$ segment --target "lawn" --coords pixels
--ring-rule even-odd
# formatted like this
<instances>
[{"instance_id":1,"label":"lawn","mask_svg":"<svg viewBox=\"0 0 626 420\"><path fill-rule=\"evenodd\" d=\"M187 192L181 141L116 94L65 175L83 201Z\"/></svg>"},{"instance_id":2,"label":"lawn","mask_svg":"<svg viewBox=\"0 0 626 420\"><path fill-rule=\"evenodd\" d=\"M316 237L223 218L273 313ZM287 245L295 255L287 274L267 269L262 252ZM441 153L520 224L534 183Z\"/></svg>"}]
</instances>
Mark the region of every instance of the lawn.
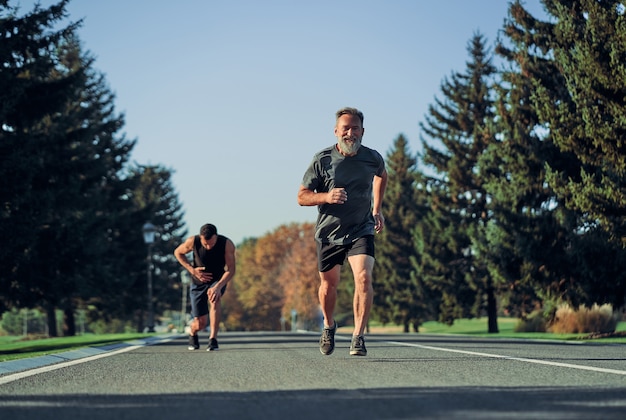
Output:
<instances>
[{"instance_id":1,"label":"lawn","mask_svg":"<svg viewBox=\"0 0 626 420\"><path fill-rule=\"evenodd\" d=\"M64 351L93 346L101 346L140 339L148 337L155 334L126 333L124 334L88 334L70 337L42 338L28 338L26 339L22 336L0 336L0 362L30 357L59 353Z\"/></svg>"},{"instance_id":2,"label":"lawn","mask_svg":"<svg viewBox=\"0 0 626 420\"><path fill-rule=\"evenodd\" d=\"M536 339L569 340L610 343L619 343L626 344L626 322L620 322L616 329L616 336L603 338L589 338L589 334L564 334L542 333L531 333L515 332L514 330L518 320L514 318L498 318L498 325L499 333L488 334L487 318L480 318L478 319L468 319L456 320L452 326L448 326L444 324L433 321L425 322L419 329L419 333L428 334L449 334L468 335L480 337ZM403 329L399 326L385 326L375 323L371 323L369 334L386 333L402 333ZM340 327L339 332L344 333L351 333L352 327L350 326Z\"/></svg>"}]
</instances>

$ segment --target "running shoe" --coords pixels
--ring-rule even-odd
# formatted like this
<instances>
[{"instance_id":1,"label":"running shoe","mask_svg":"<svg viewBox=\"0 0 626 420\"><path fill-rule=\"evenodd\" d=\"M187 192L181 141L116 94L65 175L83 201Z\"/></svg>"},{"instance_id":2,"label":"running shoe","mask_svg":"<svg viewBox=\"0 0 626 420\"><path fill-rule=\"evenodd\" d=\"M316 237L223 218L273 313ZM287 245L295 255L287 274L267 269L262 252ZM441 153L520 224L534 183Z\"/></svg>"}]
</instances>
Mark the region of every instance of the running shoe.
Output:
<instances>
[{"instance_id":1,"label":"running shoe","mask_svg":"<svg viewBox=\"0 0 626 420\"><path fill-rule=\"evenodd\" d=\"M366 356L367 355L367 351L364 340L363 336L353 336L351 343L350 350L350 355L362 356Z\"/></svg>"},{"instance_id":2,"label":"running shoe","mask_svg":"<svg viewBox=\"0 0 626 420\"><path fill-rule=\"evenodd\" d=\"M207 351L215 351L219 349L218 342L216 338L210 338L209 340L209 344L207 348Z\"/></svg>"},{"instance_id":3,"label":"running shoe","mask_svg":"<svg viewBox=\"0 0 626 420\"><path fill-rule=\"evenodd\" d=\"M199 343L199 339L197 333L196 335L190 336L189 337L189 341L188 350L196 350L200 348Z\"/></svg>"},{"instance_id":4,"label":"running shoe","mask_svg":"<svg viewBox=\"0 0 626 420\"><path fill-rule=\"evenodd\" d=\"M320 338L320 352L325 355L329 355L333 353L335 345L335 341L334 339L335 333L337 329L337 325L335 320L332 328L325 327Z\"/></svg>"}]
</instances>

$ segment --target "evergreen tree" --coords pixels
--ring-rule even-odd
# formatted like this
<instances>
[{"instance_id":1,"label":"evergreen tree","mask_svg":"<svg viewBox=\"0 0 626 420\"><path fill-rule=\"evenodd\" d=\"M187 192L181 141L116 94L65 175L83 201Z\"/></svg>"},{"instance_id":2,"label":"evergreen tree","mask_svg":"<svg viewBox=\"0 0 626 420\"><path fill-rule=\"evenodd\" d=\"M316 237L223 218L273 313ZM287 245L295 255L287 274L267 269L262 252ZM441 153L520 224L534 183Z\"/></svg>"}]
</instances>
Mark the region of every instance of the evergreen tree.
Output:
<instances>
[{"instance_id":1,"label":"evergreen tree","mask_svg":"<svg viewBox=\"0 0 626 420\"><path fill-rule=\"evenodd\" d=\"M464 73L453 73L450 78L445 80L441 88L445 101L436 100L436 106L430 106L425 122L420 125L426 138L430 139L431 143L423 140L424 162L434 168L441 180L445 182L445 187L434 190L446 194L440 200L450 200L451 208L435 207L442 212L432 217L441 219L448 208L451 213L461 217L447 221L460 223L453 228L443 220L433 224L442 228L450 236L445 238L448 251L438 255L443 258L438 265L456 268L458 274L463 273L463 280L446 289L446 294L451 297L459 290L475 290L475 298L471 300L469 295L464 296L465 301L460 300L460 294L456 295L457 300L449 303L456 305L471 305L470 312L479 317L483 309L487 310L489 332L497 332L496 285L487 268L487 257L479 252L485 240L485 230L489 217L487 205L488 199L478 167L478 161L481 155L494 140L492 133L488 128L494 117L493 102L490 83L495 73L483 36L476 33L467 47L471 58ZM461 279L459 274L445 280ZM442 149L433 143L441 143ZM447 313L449 309L441 308ZM433 279L441 274L437 273Z\"/></svg>"},{"instance_id":2,"label":"evergreen tree","mask_svg":"<svg viewBox=\"0 0 626 420\"><path fill-rule=\"evenodd\" d=\"M427 198L428 211L412 230L413 241L415 249L411 262L415 270L414 275L420 279L424 285L423 293L433 310L433 315L438 315L438 321L450 325L457 319L474 317L472 310L476 297L476 290L465 279L466 273L472 272L465 254L469 249L470 243L468 235L460 234L459 227L463 225L462 215L456 210L455 201L450 195L447 183L437 179L424 176L422 182L418 183L418 195Z\"/></svg>"},{"instance_id":3,"label":"evergreen tree","mask_svg":"<svg viewBox=\"0 0 626 420\"><path fill-rule=\"evenodd\" d=\"M6 269L0 279L0 287L3 291L0 300L0 309L15 305L26 307L35 305L43 297L43 291L37 286L43 275L33 264L37 262L33 247L44 228L39 212L53 205L52 196L47 190L38 189L37 180L50 161L47 151L55 145L48 138L47 128L41 126L41 121L63 112L75 87L82 85L85 75L81 68L68 69L58 65L57 47L72 34L78 24L73 24L58 30L52 30L64 16L67 0L46 9L35 7L33 11L21 17L5 1L0 4L0 154L2 161L0 168L0 197L3 204L0 213L0 236L11 239L0 249L0 265ZM57 331L54 323L51 332Z\"/></svg>"},{"instance_id":4,"label":"evergreen tree","mask_svg":"<svg viewBox=\"0 0 626 420\"><path fill-rule=\"evenodd\" d=\"M6 122L3 127L9 141L2 144L14 146L8 162L16 162L25 149L35 158L28 162L25 194L6 197L15 211L5 212L7 225L13 226L22 221L31 231L27 242L14 244L13 252L27 256L13 262L12 276L18 280L7 297L15 304L26 306L39 305L48 313L49 335L57 336L55 308L63 309L66 319L66 335L73 335L75 331L73 313L86 277L99 269L98 250L103 247L98 230L107 224L102 210L108 202L106 186L114 183L134 144L116 134L123 124L123 118L114 113L113 98L99 75L92 68L93 60L81 51L78 39L74 35L72 26L59 37L47 35L55 22L65 15L65 1L44 11L38 7L21 19L13 17L2 22L13 26L12 35L32 39L48 39L51 44L34 52L27 48L15 52L15 57L21 57L16 67L21 68L23 77L34 81L22 93L24 104L17 102L6 108ZM50 99L56 105L54 109L45 104L38 113L23 108L26 104L36 110ZM30 61L41 73L32 72L23 66ZM35 20L39 25L16 24L28 20ZM54 86L64 86L63 90L54 94ZM28 299L15 299L20 296L28 296Z\"/></svg>"},{"instance_id":5,"label":"evergreen tree","mask_svg":"<svg viewBox=\"0 0 626 420\"><path fill-rule=\"evenodd\" d=\"M111 221L112 225L108 233L110 247L102 256L109 274L107 282L100 282L100 278L92 277L93 285L86 304L90 307L89 317L91 321L102 318L127 320L132 319L138 332L143 331L147 321L148 299L147 270L152 268L153 296L152 306L156 316L166 310L178 310L181 288L180 266L172 252L188 235L183 223L184 213L171 179L173 171L158 165L156 166L135 166L129 169L124 180L127 187L125 208L120 208ZM152 260L147 262L148 249L143 239L143 225L149 221L157 227L157 234L150 253Z\"/></svg>"},{"instance_id":6,"label":"evergreen tree","mask_svg":"<svg viewBox=\"0 0 626 420\"><path fill-rule=\"evenodd\" d=\"M510 11L511 20L505 26L505 35L512 46L508 47L502 41L495 51L506 60L508 67L502 71L497 104L498 121L494 128L499 141L491 145L481 158L480 165L486 188L491 198L490 210L492 217L487 230L487 240L482 251L489 257L491 274L509 285L506 308L513 315L525 317L543 302L561 300L567 290L568 266L568 249L571 244L571 235L577 225L577 214L566 209L563 202L546 181L545 163L573 172L577 169L577 162L567 155L559 152L532 105L533 88L531 77L539 77L555 91L563 90L563 82L550 57L540 52L547 50L540 33L550 29L550 24L536 20L518 4L512 4Z\"/></svg>"},{"instance_id":7,"label":"evergreen tree","mask_svg":"<svg viewBox=\"0 0 626 420\"><path fill-rule=\"evenodd\" d=\"M615 244L601 239L606 237L595 224L586 223L585 214L567 205L571 195L563 193L563 188L554 188L554 179L550 180L548 167L557 171L565 178L578 179L583 165L573 152L560 149L554 141L551 126L541 119L534 100L538 81L556 97L568 98L569 93L560 64L554 61L550 45L550 36L555 30L555 24L536 20L517 2L510 7L510 20L505 27L505 33L512 46L499 45L497 51L511 67L502 73L502 83L499 88L497 133L500 141L489 148L480 161L481 171L484 175L486 188L492 198L490 209L493 216L488 228L488 241L484 251L490 258L492 274L509 284L508 309L511 314L524 317L541 305L549 317L557 306L565 301L573 306L610 302L621 306L624 296L623 270L607 270L600 264L590 264L589 250L593 249L603 255L616 255ZM621 267L624 258L614 257L614 263ZM613 294L600 284L613 285ZM565 119L560 126L568 124Z\"/></svg>"},{"instance_id":8,"label":"evergreen tree","mask_svg":"<svg viewBox=\"0 0 626 420\"><path fill-rule=\"evenodd\" d=\"M420 324L429 318L432 312L427 309L429 303L425 298L421 281L415 274L411 258L414 252L412 231L425 209L419 207L416 185L416 157L411 156L407 141L403 135L399 135L386 157L387 168L389 176L383 206L383 213L386 219L385 228L377 240L377 262L374 275L374 297L373 314L383 322L392 322L403 326L404 332L408 332L411 325L416 333Z\"/></svg>"},{"instance_id":9,"label":"evergreen tree","mask_svg":"<svg viewBox=\"0 0 626 420\"><path fill-rule=\"evenodd\" d=\"M116 294L134 283L127 280L142 278L143 291L133 294L133 299L145 302L145 246L142 242L141 226L150 218L163 227L162 241L155 245L155 278L169 284L156 297L158 306L170 307L174 300L172 289L180 283L171 251L181 238L181 207L170 183L170 172L156 168L154 179L142 180L135 173L127 174L125 167L135 143L119 133L124 124L123 115L115 113L114 98L103 76L93 69L93 59L82 50L75 32L80 22L71 24L60 30L55 29L66 15L67 0L45 9L35 6L32 11L21 17L4 2L0 3L0 107L0 151L2 155L0 194L3 204L0 222L0 233L13 239L0 252L0 264L8 268L0 280L3 291L0 306L41 307L48 313L49 335L57 335L56 309L61 309L65 317L64 335L73 335L76 330L73 317L77 306L89 305L102 318L103 312L96 309L108 305L113 317L116 313ZM131 199L137 196L136 189L146 184L157 192L146 205L139 205ZM134 249L143 256L134 259Z\"/></svg>"},{"instance_id":10,"label":"evergreen tree","mask_svg":"<svg viewBox=\"0 0 626 420\"><path fill-rule=\"evenodd\" d=\"M542 33L554 57L555 63L565 81L567 92L555 91L540 78L533 78L537 91L535 98L538 113L548 126L555 143L562 151L573 153L582 163L580 174L573 176L557 168L551 168L548 179L561 196L568 198L565 204L586 214L590 225L598 223L626 246L626 130L626 15L623 1L597 0L544 0L546 11L556 20L553 29Z\"/></svg>"}]
</instances>

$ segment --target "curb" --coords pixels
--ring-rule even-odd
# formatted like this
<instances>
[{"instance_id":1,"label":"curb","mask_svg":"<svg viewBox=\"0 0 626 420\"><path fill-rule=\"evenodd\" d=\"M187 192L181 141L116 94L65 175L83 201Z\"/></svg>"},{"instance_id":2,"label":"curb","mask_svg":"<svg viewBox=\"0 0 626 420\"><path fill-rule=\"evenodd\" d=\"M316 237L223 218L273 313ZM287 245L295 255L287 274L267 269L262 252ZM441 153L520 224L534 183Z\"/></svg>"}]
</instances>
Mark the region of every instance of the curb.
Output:
<instances>
[{"instance_id":1,"label":"curb","mask_svg":"<svg viewBox=\"0 0 626 420\"><path fill-rule=\"evenodd\" d=\"M144 346L162 343L181 337L181 335L170 335L166 336L155 336L134 340L127 342L118 343L97 347L87 347L60 353L2 362L0 362L0 375L24 371L54 364L83 358L93 356L131 346Z\"/></svg>"}]
</instances>

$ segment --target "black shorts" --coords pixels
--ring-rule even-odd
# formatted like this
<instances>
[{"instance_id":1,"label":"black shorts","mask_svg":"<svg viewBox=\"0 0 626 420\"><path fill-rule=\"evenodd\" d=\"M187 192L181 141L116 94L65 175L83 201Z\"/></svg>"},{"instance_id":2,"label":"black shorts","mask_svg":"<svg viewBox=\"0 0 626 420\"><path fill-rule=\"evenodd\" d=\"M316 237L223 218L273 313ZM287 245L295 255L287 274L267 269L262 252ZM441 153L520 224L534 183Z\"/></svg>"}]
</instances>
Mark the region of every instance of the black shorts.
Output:
<instances>
[{"instance_id":1,"label":"black shorts","mask_svg":"<svg viewBox=\"0 0 626 420\"><path fill-rule=\"evenodd\" d=\"M190 288L190 293L191 313L192 317L200 317L209 314L209 304L207 292L208 292L209 288L214 286L217 282L201 285L197 285L192 282ZM225 294L226 286L224 286L221 291L222 295Z\"/></svg>"},{"instance_id":2,"label":"black shorts","mask_svg":"<svg viewBox=\"0 0 626 420\"><path fill-rule=\"evenodd\" d=\"M349 244L344 245L340 245L317 243L318 269L321 272L325 272L330 270L337 265L342 265L346 258L350 256L363 254L375 257L374 235L366 235Z\"/></svg>"}]
</instances>

